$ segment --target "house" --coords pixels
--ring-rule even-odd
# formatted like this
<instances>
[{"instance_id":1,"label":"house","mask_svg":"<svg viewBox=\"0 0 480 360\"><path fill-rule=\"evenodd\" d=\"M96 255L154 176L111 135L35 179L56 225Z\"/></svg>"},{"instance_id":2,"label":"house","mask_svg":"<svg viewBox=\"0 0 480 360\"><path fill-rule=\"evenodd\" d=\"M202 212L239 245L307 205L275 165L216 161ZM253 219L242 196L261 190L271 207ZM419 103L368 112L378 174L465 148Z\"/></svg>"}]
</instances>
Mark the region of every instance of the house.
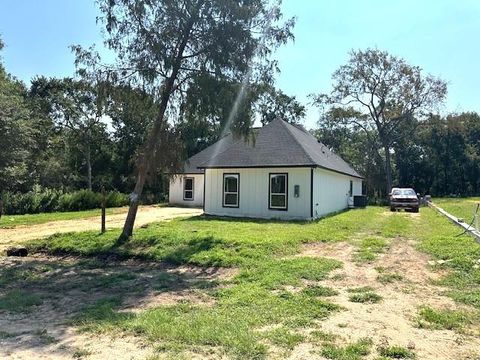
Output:
<instances>
[{"instance_id":1,"label":"house","mask_svg":"<svg viewBox=\"0 0 480 360\"><path fill-rule=\"evenodd\" d=\"M222 216L291 219L313 219L346 208L354 195L361 195L363 177L341 158L330 150L302 127L290 124L278 118L262 128L256 129L254 142L246 142L242 139L236 139L231 135L226 136L216 143L186 161L184 172L173 177L170 183L170 203L175 205L192 206L203 206L205 214Z\"/></svg>"}]
</instances>

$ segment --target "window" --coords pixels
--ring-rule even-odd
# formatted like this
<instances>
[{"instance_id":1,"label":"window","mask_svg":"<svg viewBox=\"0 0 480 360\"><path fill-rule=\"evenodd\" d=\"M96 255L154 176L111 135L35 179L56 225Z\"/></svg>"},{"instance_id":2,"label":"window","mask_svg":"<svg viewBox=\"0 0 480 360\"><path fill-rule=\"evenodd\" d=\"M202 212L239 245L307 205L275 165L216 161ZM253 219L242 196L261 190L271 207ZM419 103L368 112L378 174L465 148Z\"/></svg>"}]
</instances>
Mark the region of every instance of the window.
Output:
<instances>
[{"instance_id":1,"label":"window","mask_svg":"<svg viewBox=\"0 0 480 360\"><path fill-rule=\"evenodd\" d=\"M351 179L350 181L349 196L352 197L353 193L353 182Z\"/></svg>"},{"instance_id":2,"label":"window","mask_svg":"<svg viewBox=\"0 0 480 360\"><path fill-rule=\"evenodd\" d=\"M185 177L184 180L183 194L183 199L187 201L193 201L194 199L194 178L190 177Z\"/></svg>"},{"instance_id":3,"label":"window","mask_svg":"<svg viewBox=\"0 0 480 360\"><path fill-rule=\"evenodd\" d=\"M284 173L280 174L270 174L269 185L269 209L282 210L287 210L288 206L288 174Z\"/></svg>"},{"instance_id":4,"label":"window","mask_svg":"<svg viewBox=\"0 0 480 360\"><path fill-rule=\"evenodd\" d=\"M223 176L223 207L239 207L239 173L233 174L229 174L225 173Z\"/></svg>"}]
</instances>

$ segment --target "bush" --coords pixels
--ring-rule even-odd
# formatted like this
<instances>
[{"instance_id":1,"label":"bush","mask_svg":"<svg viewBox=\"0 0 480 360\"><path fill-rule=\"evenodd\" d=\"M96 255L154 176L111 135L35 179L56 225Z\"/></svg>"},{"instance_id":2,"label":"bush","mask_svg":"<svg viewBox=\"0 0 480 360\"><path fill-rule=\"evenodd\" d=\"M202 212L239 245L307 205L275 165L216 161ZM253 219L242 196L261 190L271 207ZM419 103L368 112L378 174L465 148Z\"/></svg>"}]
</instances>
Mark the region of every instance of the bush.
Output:
<instances>
[{"instance_id":1,"label":"bush","mask_svg":"<svg viewBox=\"0 0 480 360\"><path fill-rule=\"evenodd\" d=\"M5 214L10 215L30 214L46 212L52 212L79 211L100 208L102 198L100 193L95 192L88 190L81 190L65 193L59 190L49 189L43 189L36 186L33 190L26 193L13 193L7 192L3 194L4 210ZM118 207L127 205L129 201L128 195L115 191L111 191L106 194L106 207Z\"/></svg>"}]
</instances>

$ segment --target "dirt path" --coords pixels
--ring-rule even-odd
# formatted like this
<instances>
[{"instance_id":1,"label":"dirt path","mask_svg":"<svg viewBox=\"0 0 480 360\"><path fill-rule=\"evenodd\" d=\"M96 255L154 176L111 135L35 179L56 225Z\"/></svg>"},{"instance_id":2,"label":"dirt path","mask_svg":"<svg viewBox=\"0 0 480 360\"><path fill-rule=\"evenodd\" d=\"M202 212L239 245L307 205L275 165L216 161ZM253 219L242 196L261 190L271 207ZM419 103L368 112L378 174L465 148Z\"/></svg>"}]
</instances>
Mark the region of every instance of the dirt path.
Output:
<instances>
[{"instance_id":1,"label":"dirt path","mask_svg":"<svg viewBox=\"0 0 480 360\"><path fill-rule=\"evenodd\" d=\"M11 244L33 239L45 237L58 233L62 233L75 231L100 230L100 216L82 219L55 221L29 226L20 226L8 229L0 229L0 250L5 247ZM177 217L188 216L195 216L203 213L202 209L170 207L141 206L138 211L135 225L138 227L152 222L164 220L170 220ZM118 228L122 227L126 216L127 208L125 208L125 212L111 215L107 215L106 223L107 229Z\"/></svg>"},{"instance_id":2,"label":"dirt path","mask_svg":"<svg viewBox=\"0 0 480 360\"><path fill-rule=\"evenodd\" d=\"M432 284L432 280L438 279L442 274L431 271L428 267L428 256L414 249L414 243L405 239L395 239L388 250L374 262L367 264L359 264L353 261L355 246L345 242L334 244L317 243L307 245L301 256L330 257L344 262L343 268L332 272L330 280L322 281L321 284L335 289L340 293L328 299L342 306L345 309L331 316L319 324L321 330L338 335L348 344L363 338L373 339L374 347L395 345L411 348L416 354L418 359L478 359L480 352L480 339L472 335L461 334L450 330L440 330L422 329L415 326L415 320L420 306L427 305L436 308L458 309L460 306L444 295L446 289ZM349 301L350 294L346 289L369 286L384 299L378 304L363 304ZM380 283L377 278L381 270L402 275L403 280L385 284ZM294 352L291 359L299 358ZM374 352L368 359L375 358Z\"/></svg>"}]
</instances>

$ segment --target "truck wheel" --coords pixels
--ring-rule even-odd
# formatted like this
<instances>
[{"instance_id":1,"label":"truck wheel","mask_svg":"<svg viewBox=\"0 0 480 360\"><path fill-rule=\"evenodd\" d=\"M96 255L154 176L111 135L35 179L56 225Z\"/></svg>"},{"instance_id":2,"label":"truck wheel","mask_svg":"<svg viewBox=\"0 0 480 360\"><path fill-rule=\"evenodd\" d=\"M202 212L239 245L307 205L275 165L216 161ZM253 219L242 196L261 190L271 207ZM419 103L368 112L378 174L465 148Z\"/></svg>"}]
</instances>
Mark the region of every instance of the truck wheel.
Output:
<instances>
[{"instance_id":1,"label":"truck wheel","mask_svg":"<svg viewBox=\"0 0 480 360\"><path fill-rule=\"evenodd\" d=\"M396 210L394 207L390 207L390 211L393 212L397 211Z\"/></svg>"},{"instance_id":2,"label":"truck wheel","mask_svg":"<svg viewBox=\"0 0 480 360\"><path fill-rule=\"evenodd\" d=\"M414 208L413 211L415 213L419 213L419 208Z\"/></svg>"}]
</instances>

